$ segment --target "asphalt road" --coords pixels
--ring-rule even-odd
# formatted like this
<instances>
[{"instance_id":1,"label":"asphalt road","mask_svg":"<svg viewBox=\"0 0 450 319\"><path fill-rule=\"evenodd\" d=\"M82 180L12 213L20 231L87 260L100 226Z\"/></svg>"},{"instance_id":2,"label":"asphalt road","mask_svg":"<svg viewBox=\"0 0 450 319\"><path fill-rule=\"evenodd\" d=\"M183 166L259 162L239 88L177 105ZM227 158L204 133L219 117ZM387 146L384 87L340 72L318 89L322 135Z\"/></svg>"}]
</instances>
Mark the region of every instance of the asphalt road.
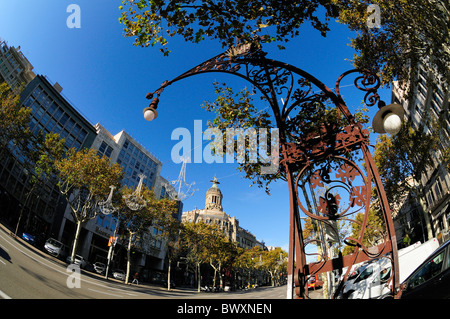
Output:
<instances>
[{"instance_id":1,"label":"asphalt road","mask_svg":"<svg viewBox=\"0 0 450 319\"><path fill-rule=\"evenodd\" d=\"M109 299L154 299L158 298L169 299L286 299L286 286L276 287L262 287L252 290L232 292L210 293L200 293L192 289L176 289L169 291L162 287L150 285L128 285L113 279L106 280L99 276L82 270L79 276L68 268L67 264L29 245L19 238L14 238L0 226L0 299ZM321 291L316 291L309 294L312 299L321 299Z\"/></svg>"}]
</instances>

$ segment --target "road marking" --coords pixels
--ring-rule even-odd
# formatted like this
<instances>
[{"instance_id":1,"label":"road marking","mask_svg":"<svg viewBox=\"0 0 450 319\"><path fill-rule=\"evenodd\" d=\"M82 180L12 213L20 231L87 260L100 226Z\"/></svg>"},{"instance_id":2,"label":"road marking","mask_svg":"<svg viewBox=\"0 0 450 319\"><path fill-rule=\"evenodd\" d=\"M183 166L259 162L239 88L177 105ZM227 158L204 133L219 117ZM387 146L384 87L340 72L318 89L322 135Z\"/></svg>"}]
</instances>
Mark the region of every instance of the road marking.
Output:
<instances>
[{"instance_id":1,"label":"road marking","mask_svg":"<svg viewBox=\"0 0 450 319\"><path fill-rule=\"evenodd\" d=\"M38 255L35 256L38 257L42 260L39 260L21 249L12 242L11 243L10 238L6 238L1 235L0 234L0 238L4 240L10 245L23 254L37 262L60 273L66 275L64 276L68 276L68 275L67 271L63 271L54 267L56 265L50 265L54 262L52 262ZM123 293L133 296L137 296L137 294L135 294L129 293L125 291L127 289L110 287L100 283L91 280L87 280L87 276L82 276L80 279L85 282L90 284L99 286L104 287L111 290L117 290ZM64 266L62 265L57 264L58 267L64 268ZM7 251L8 250L2 247L3 249ZM51 264L47 264L47 262L49 263ZM92 279L95 280L97 279Z\"/></svg>"},{"instance_id":2,"label":"road marking","mask_svg":"<svg viewBox=\"0 0 450 319\"><path fill-rule=\"evenodd\" d=\"M4 299L12 299L12 298L2 291L0 289L0 297Z\"/></svg>"},{"instance_id":3,"label":"road marking","mask_svg":"<svg viewBox=\"0 0 450 319\"><path fill-rule=\"evenodd\" d=\"M1 235L0 234L0 238L4 239L5 241L23 254L37 262L58 272L62 274L67 275L67 273L56 268L41 261L27 253L22 250L11 242L6 238ZM45 259L39 256L37 257L39 257L44 260L46 260Z\"/></svg>"},{"instance_id":4,"label":"road marking","mask_svg":"<svg viewBox=\"0 0 450 319\"><path fill-rule=\"evenodd\" d=\"M121 295L109 293L102 291L90 288L87 289L95 292L104 294L114 296L119 298L123 298L122 297Z\"/></svg>"}]
</instances>

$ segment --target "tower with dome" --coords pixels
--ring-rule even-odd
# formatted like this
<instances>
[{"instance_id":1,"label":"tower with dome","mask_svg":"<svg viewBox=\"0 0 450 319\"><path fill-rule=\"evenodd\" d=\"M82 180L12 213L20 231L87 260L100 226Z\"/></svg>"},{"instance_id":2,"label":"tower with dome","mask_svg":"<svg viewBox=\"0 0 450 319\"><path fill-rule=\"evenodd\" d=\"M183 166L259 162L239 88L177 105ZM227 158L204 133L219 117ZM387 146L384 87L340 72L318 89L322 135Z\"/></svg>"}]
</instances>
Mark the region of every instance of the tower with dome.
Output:
<instances>
[{"instance_id":1,"label":"tower with dome","mask_svg":"<svg viewBox=\"0 0 450 319\"><path fill-rule=\"evenodd\" d=\"M218 185L221 184L215 176L210 182L212 182L212 186L207 190L205 198L205 205L204 209L196 209L189 211L183 212L182 217L182 222L187 223L191 222L196 223L202 221L207 224L217 224L221 230L230 240L238 243L242 248L251 248L258 245L262 247L263 246L252 233L244 229L239 226L239 220L233 216L232 217L224 212L222 204L223 195Z\"/></svg>"}]
</instances>

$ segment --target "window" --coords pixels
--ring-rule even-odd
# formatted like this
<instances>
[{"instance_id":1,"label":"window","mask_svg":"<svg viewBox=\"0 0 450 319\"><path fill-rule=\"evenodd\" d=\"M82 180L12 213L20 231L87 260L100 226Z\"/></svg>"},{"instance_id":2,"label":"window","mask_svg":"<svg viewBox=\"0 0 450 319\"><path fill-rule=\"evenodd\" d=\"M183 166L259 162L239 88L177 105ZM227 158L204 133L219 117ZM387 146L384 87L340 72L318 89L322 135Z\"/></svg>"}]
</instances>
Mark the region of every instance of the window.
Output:
<instances>
[{"instance_id":1,"label":"window","mask_svg":"<svg viewBox=\"0 0 450 319\"><path fill-rule=\"evenodd\" d=\"M87 132L83 129L82 129L78 137L79 140L82 141L84 140L87 135Z\"/></svg>"},{"instance_id":2,"label":"window","mask_svg":"<svg viewBox=\"0 0 450 319\"><path fill-rule=\"evenodd\" d=\"M104 141L103 141L99 148L99 152L102 153L104 153L106 149L107 145Z\"/></svg>"},{"instance_id":3,"label":"window","mask_svg":"<svg viewBox=\"0 0 450 319\"><path fill-rule=\"evenodd\" d=\"M98 154L100 157L104 155L109 158L111 156L113 149L112 147L107 144L107 143L103 141L99 148Z\"/></svg>"},{"instance_id":4,"label":"window","mask_svg":"<svg viewBox=\"0 0 450 319\"><path fill-rule=\"evenodd\" d=\"M78 136L79 133L81 129L81 126L77 124L76 124L72 131L72 133L74 136Z\"/></svg>"},{"instance_id":5,"label":"window","mask_svg":"<svg viewBox=\"0 0 450 319\"><path fill-rule=\"evenodd\" d=\"M442 268L444 257L445 250L444 250L430 260L424 265L413 275L409 281L409 288L413 288L422 284L423 283L439 274Z\"/></svg>"},{"instance_id":6,"label":"window","mask_svg":"<svg viewBox=\"0 0 450 319\"><path fill-rule=\"evenodd\" d=\"M372 275L373 271L373 267L371 266L369 266L363 271L355 281L355 283L359 282L366 279Z\"/></svg>"},{"instance_id":7,"label":"window","mask_svg":"<svg viewBox=\"0 0 450 319\"><path fill-rule=\"evenodd\" d=\"M54 103L49 107L48 112L51 114L53 114L57 108L58 107L57 104Z\"/></svg>"},{"instance_id":8,"label":"window","mask_svg":"<svg viewBox=\"0 0 450 319\"><path fill-rule=\"evenodd\" d=\"M61 125L64 125L67 121L69 118L69 116L65 113L64 113L60 120Z\"/></svg>"},{"instance_id":9,"label":"window","mask_svg":"<svg viewBox=\"0 0 450 319\"><path fill-rule=\"evenodd\" d=\"M68 131L70 132L75 124L75 121L73 119L69 119L69 120L66 126L65 127L67 130Z\"/></svg>"},{"instance_id":10,"label":"window","mask_svg":"<svg viewBox=\"0 0 450 319\"><path fill-rule=\"evenodd\" d=\"M59 120L63 114L64 113L62 109L60 108L58 108L55 113L54 116L57 121L59 121Z\"/></svg>"}]
</instances>

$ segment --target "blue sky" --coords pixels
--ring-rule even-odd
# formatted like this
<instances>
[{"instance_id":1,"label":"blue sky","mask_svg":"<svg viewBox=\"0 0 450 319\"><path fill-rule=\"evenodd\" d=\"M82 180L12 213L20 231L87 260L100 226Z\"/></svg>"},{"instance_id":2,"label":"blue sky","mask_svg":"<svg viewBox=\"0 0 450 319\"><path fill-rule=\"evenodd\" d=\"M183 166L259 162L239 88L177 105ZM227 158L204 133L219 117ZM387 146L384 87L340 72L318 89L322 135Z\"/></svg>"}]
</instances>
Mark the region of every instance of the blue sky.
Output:
<instances>
[{"instance_id":1,"label":"blue sky","mask_svg":"<svg viewBox=\"0 0 450 319\"><path fill-rule=\"evenodd\" d=\"M187 43L179 37L168 40L172 52L169 57L164 57L157 48L139 48L132 45L133 40L123 36L122 25L118 22L120 1L106 0L87 1L83 0L54 0L38 1L32 0L12 1L0 0L0 38L7 41L10 46L20 46L21 50L33 65L35 73L45 75L53 82L58 82L63 88L62 94L92 123L100 123L114 135L124 129L163 162L162 176L169 180L177 179L182 164L174 164L171 158L171 149L178 141L170 140L173 130L180 127L190 129L193 137L194 120L203 120L203 129L206 129L206 120L213 118L201 106L205 100L214 101L216 97L212 85L213 81L226 82L237 91L248 84L231 76L218 73L195 76L176 83L166 89L160 97L158 120L147 122L143 119L142 110L149 104L144 95L155 90L165 81L173 78L202 62L224 51L218 43L209 40L198 44ZM266 195L263 189L248 186L252 183L235 169L237 164L222 164L188 163L186 181L195 183L196 193L184 202L184 210L204 207L206 190L211 186L210 180L217 175L224 198L223 207L226 213L239 219L240 226L254 233L259 240L264 240L267 245L280 246L287 250L288 246L289 214L289 200L287 184L283 182L272 183L271 196ZM345 71L352 68L349 60L355 52L348 45L352 36L346 27L330 21L332 30L325 39L306 23L300 36L286 45L286 50L280 51L273 45L266 45L262 48L269 53L267 57L294 65L310 73L330 87L334 87L336 79ZM348 80L342 84L342 93L351 112L360 107L363 96ZM70 14L65 11L72 2L81 8L81 28L67 28L66 21ZM390 103L390 89L384 89L380 93L382 99ZM369 114L372 118L377 110L373 106Z\"/></svg>"}]
</instances>

